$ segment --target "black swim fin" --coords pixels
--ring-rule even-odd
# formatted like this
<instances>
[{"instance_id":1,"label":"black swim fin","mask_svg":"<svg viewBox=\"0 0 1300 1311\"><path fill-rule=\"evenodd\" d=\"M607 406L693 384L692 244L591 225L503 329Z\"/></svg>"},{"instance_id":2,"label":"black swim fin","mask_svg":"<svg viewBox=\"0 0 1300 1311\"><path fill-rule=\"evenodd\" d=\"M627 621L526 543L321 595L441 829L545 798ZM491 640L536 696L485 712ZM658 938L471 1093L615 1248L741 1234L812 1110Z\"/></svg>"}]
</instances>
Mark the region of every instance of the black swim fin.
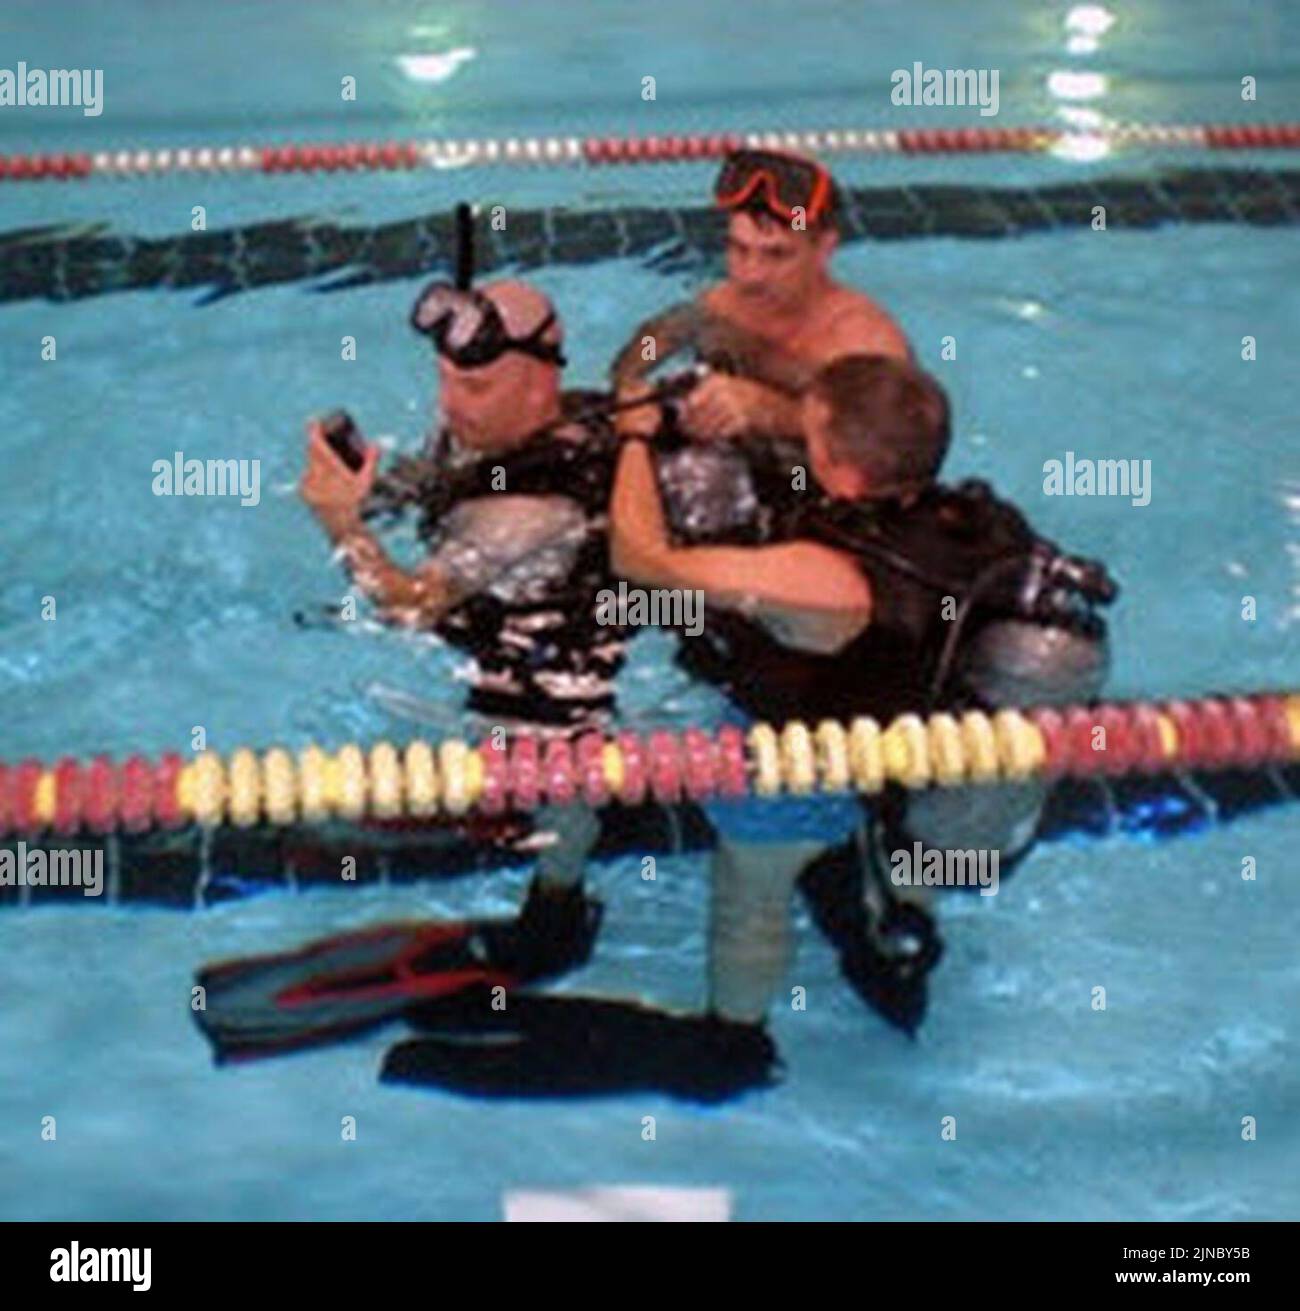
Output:
<instances>
[{"instance_id":1,"label":"black swim fin","mask_svg":"<svg viewBox=\"0 0 1300 1311\"><path fill-rule=\"evenodd\" d=\"M715 1104L750 1089L773 1085L782 1066L774 1043L763 1026L730 1022L711 1015L674 1015L638 1003L607 999L510 993L503 1009L494 1009L488 991L474 988L444 1002L429 1003L406 1016L429 1035L398 1044L387 1053L380 1078L386 1082L425 1086L491 1098L560 1098L659 1092L692 1102Z\"/></svg>"},{"instance_id":2,"label":"black swim fin","mask_svg":"<svg viewBox=\"0 0 1300 1311\"><path fill-rule=\"evenodd\" d=\"M871 922L868 931L841 951L841 972L862 998L890 1023L914 1038L928 1010L927 976L942 956L943 948L932 917L922 907L896 902L877 920Z\"/></svg>"},{"instance_id":3,"label":"black swim fin","mask_svg":"<svg viewBox=\"0 0 1300 1311\"><path fill-rule=\"evenodd\" d=\"M194 1011L196 1021L212 1045L218 1062L272 1055L359 1034L400 1017L413 1004L450 996L470 987L508 987L557 975L586 961L598 929L603 907L579 889L545 890L535 880L521 914L517 918L450 923L428 922L395 923L329 937L290 952L241 959L204 967L195 978L205 991L205 1009Z\"/></svg>"},{"instance_id":4,"label":"black swim fin","mask_svg":"<svg viewBox=\"0 0 1300 1311\"><path fill-rule=\"evenodd\" d=\"M934 919L923 907L892 897L887 882L871 864L872 856L852 842L827 851L801 873L798 884L818 927L838 951L842 975L864 1001L892 1025L914 1038L926 1015L928 1004L928 976L942 958L943 946Z\"/></svg>"}]
</instances>

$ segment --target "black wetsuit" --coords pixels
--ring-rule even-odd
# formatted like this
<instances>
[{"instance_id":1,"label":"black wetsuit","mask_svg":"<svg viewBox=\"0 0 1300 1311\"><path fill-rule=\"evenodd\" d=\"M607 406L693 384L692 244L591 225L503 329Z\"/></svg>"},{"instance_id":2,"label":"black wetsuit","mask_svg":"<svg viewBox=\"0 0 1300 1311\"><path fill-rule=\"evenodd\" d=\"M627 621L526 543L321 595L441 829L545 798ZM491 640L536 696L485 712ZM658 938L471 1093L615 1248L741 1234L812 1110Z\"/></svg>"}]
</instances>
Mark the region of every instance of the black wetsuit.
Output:
<instances>
[{"instance_id":1,"label":"black wetsuit","mask_svg":"<svg viewBox=\"0 0 1300 1311\"><path fill-rule=\"evenodd\" d=\"M581 414L582 439L542 434L507 454L483 457L458 447L449 433L440 433L427 456L397 462L380 488L379 508L414 503L420 509L420 534L434 558L468 596L437 624L438 634L476 661L468 703L472 710L495 720L578 729L601 721L613 705L613 679L624 660L625 630L598 620L597 592L610 585L606 516L613 469L614 439L608 420L587 414L602 399L598 393L571 391L562 395L562 414L571 422Z\"/></svg>"},{"instance_id":2,"label":"black wetsuit","mask_svg":"<svg viewBox=\"0 0 1300 1311\"><path fill-rule=\"evenodd\" d=\"M439 622L438 634L475 658L477 669L469 697L471 709L490 716L538 724L580 727L603 718L613 705L612 682L624 659L627 629L605 623L596 595L614 584L608 563L607 512L620 447L609 419L592 414L612 398L594 391L569 391L561 397L565 417L581 416L582 441L543 434L505 455L484 457L458 447L448 432L439 433L425 456L400 458L380 480L371 512L418 507L420 536L450 575L472 594ZM674 428L671 412L657 443L656 463L666 514L676 541L757 544L769 539L793 508L789 471L792 451L779 445L750 449L690 446ZM500 508L502 497L541 498L562 503L547 511L540 505L527 507L529 515L547 513L556 533L548 536L543 522L531 552L512 522L481 522ZM498 546L517 561L516 577L503 579Z\"/></svg>"}]
</instances>

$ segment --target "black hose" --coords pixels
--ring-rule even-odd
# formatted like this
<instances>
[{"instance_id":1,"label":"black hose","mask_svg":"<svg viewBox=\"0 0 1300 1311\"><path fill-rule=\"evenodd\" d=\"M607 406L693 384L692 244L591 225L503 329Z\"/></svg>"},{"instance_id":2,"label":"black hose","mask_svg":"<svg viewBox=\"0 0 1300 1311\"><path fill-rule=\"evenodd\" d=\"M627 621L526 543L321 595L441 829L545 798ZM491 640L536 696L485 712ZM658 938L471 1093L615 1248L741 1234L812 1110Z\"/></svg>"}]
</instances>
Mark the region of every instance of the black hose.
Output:
<instances>
[{"instance_id":1,"label":"black hose","mask_svg":"<svg viewBox=\"0 0 1300 1311\"><path fill-rule=\"evenodd\" d=\"M927 695L927 710L933 708L951 672L951 668L963 627L976 603L995 581L999 581L1011 565L1023 570L1026 562L1033 559L1033 549L999 559L986 566L962 598L941 652Z\"/></svg>"}]
</instances>

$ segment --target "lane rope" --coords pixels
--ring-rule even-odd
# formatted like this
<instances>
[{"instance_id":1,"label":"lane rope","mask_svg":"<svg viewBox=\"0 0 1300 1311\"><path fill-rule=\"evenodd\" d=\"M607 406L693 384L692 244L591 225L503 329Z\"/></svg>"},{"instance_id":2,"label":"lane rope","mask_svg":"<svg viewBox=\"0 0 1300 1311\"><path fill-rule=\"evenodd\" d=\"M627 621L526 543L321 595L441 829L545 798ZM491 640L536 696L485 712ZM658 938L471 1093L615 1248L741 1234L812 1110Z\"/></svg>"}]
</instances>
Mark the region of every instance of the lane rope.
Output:
<instances>
[{"instance_id":1,"label":"lane rope","mask_svg":"<svg viewBox=\"0 0 1300 1311\"><path fill-rule=\"evenodd\" d=\"M852 792L873 796L890 782L910 788L966 786L1012 781L1286 764L1300 759L1300 693L1259 694L1164 701L1109 702L1087 706L901 716L884 727L866 716L848 722L757 724L748 729L586 733L571 741L520 735L501 745L457 739L323 749L205 752L187 762L172 752L153 762L135 754L119 764L106 756L0 764L0 835L142 832L154 828L316 824L332 819L425 820L583 802L595 806L716 797L757 797Z\"/></svg>"},{"instance_id":2,"label":"lane rope","mask_svg":"<svg viewBox=\"0 0 1300 1311\"><path fill-rule=\"evenodd\" d=\"M325 172L387 172L497 165L529 166L647 164L718 159L739 146L793 150L822 155L1041 153L1066 145L1115 148L1300 149L1300 122L1204 125L1118 124L1084 132L1043 126L946 128L893 130L849 129L644 136L560 137L556 136L331 143L295 143L263 146L239 145L81 152L0 154L0 180L21 181L154 177L182 173L226 173L295 174Z\"/></svg>"}]
</instances>

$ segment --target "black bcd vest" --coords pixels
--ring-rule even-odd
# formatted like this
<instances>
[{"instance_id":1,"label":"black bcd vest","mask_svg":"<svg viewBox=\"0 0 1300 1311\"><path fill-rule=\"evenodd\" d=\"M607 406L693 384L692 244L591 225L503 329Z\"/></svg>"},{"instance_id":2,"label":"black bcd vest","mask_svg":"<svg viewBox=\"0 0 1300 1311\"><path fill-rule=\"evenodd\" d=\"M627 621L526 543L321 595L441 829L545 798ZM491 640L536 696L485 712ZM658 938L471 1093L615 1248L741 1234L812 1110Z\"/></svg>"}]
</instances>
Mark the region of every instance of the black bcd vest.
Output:
<instances>
[{"instance_id":1,"label":"black bcd vest","mask_svg":"<svg viewBox=\"0 0 1300 1311\"><path fill-rule=\"evenodd\" d=\"M882 721L907 712L924 712L945 699L954 655L953 639L964 645L992 618L1016 617L1039 622L1100 623L1059 589L1029 588L1038 560L1064 559L1052 544L1037 536L1023 515L982 482L973 479L954 487L932 486L907 506L897 501L849 502L819 498L796 507L779 527L778 540L812 540L853 555L872 587L872 621L862 634L832 656L785 648L757 622L733 614L706 610L705 633L681 643L679 659L690 672L725 686L733 700L753 715L777 722L797 718L808 721L868 714Z\"/></svg>"}]
</instances>

